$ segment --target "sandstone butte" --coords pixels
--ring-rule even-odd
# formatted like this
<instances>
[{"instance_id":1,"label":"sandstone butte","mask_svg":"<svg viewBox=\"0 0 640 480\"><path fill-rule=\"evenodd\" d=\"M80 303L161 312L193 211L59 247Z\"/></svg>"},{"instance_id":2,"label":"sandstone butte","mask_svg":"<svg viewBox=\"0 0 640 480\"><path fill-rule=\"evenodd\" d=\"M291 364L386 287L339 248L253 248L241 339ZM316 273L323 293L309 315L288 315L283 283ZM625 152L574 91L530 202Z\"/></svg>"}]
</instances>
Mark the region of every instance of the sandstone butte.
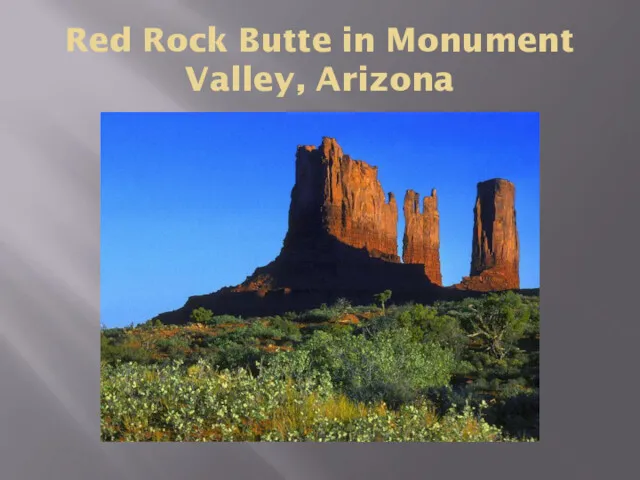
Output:
<instances>
[{"instance_id":1,"label":"sandstone butte","mask_svg":"<svg viewBox=\"0 0 640 480\"><path fill-rule=\"evenodd\" d=\"M480 291L490 291L514 289L519 289L519 241L516 223L515 196L515 186L509 181L502 179L493 179L477 184L477 196L474 212L474 219L471 266L469 277L465 277L456 287L460 289Z\"/></svg>"},{"instance_id":2,"label":"sandstone butte","mask_svg":"<svg viewBox=\"0 0 640 480\"><path fill-rule=\"evenodd\" d=\"M302 238L312 238L320 232L326 233L348 246L366 250L370 256L380 258L393 262L399 262L397 236L398 209L395 198L392 193L386 195L377 177L378 169L362 161L354 160L344 153L336 141L325 137L319 147L307 146L298 147L296 162L296 181L292 191L289 218L289 229L285 242L285 247Z\"/></svg>"},{"instance_id":3,"label":"sandstone butte","mask_svg":"<svg viewBox=\"0 0 640 480\"><path fill-rule=\"evenodd\" d=\"M440 255L439 214L437 204L436 190L432 189L431 196L424 196L422 214L420 210L420 195L411 189L406 192L404 203L405 228L403 240L403 262L407 264L419 264L424 265L427 278L436 285L442 285L442 279L440 261Z\"/></svg>"},{"instance_id":4,"label":"sandstone butte","mask_svg":"<svg viewBox=\"0 0 640 480\"><path fill-rule=\"evenodd\" d=\"M320 146L297 146L295 166L295 183L292 190L287 232L279 255L270 264L259 268L240 285L224 288L211 294L190 297L182 308L158 316L165 323L185 323L193 309L204 306L218 314L250 316L282 314L288 311L302 311L345 298L356 304L370 304L374 294L390 289L396 302L418 301L423 302L460 298L479 292L519 288L518 265L519 252L515 216L515 187L505 180L490 180L479 184L475 210L471 275L452 287L442 287L439 250L439 217L436 191L424 198L420 212L420 194L408 189L404 201L405 225L402 260L398 255L397 227L398 208L394 195L385 193L379 181L377 168L344 153L334 138L324 137Z\"/></svg>"}]
</instances>

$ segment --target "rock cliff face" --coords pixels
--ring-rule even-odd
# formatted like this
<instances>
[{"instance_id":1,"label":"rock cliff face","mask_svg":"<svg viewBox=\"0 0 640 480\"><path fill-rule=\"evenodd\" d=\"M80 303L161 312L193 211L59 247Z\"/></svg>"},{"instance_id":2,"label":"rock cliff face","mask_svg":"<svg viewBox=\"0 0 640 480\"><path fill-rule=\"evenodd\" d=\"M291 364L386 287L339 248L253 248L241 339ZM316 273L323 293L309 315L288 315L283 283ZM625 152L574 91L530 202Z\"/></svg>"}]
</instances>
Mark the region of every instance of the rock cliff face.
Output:
<instances>
[{"instance_id":1,"label":"rock cliff face","mask_svg":"<svg viewBox=\"0 0 640 480\"><path fill-rule=\"evenodd\" d=\"M278 257L267 265L259 268L240 285L224 288L211 294L191 297L181 309L159 315L162 323L185 323L194 308L203 307L211 310L216 314L251 316L282 314L289 311L302 311L345 298L356 304L370 304L374 295L388 289L393 291L392 300L399 303L411 301L427 303L440 299L456 299L490 290L500 290L518 287L518 246L514 206L515 192L512 184L503 180L492 180L478 185L478 197L476 205L471 276L453 287L442 287L439 251L439 217L436 191L424 199L421 213L419 193L407 191L404 202L405 230L403 241L403 264L398 256L397 234L398 208L393 194L386 195L377 177L377 168L347 156L333 138L324 138L319 146L299 146L297 150L295 184L291 193L288 230Z\"/></svg>"},{"instance_id":2,"label":"rock cliff face","mask_svg":"<svg viewBox=\"0 0 640 480\"><path fill-rule=\"evenodd\" d=\"M393 193L386 196L377 177L377 168L351 158L342 151L335 139L325 137L319 147L311 146L298 147L296 158L296 182L292 192L289 216L289 228L284 244L285 248L296 247L297 243L317 240L318 235L326 233L346 245L359 249L365 249L370 256L399 263L397 237L398 208Z\"/></svg>"},{"instance_id":3,"label":"rock cliff face","mask_svg":"<svg viewBox=\"0 0 640 480\"><path fill-rule=\"evenodd\" d=\"M519 289L519 242L516 223L515 196L515 187L511 182L501 179L493 179L477 184L477 196L474 212L474 222L470 278L466 276L457 288L480 291L491 291L513 289Z\"/></svg>"},{"instance_id":4,"label":"rock cliff face","mask_svg":"<svg viewBox=\"0 0 640 480\"><path fill-rule=\"evenodd\" d=\"M184 323L192 310L199 307L209 308L216 313L249 316L280 314L290 311L301 311L319 306L323 303L330 304L339 298L345 298L356 304L371 303L375 294L391 288L395 301L430 300L441 297L437 286L432 284L426 276L424 265L405 265L399 261L397 239L398 208L393 194L386 195L377 177L377 168L344 154L337 142L331 138L324 138L319 146L299 146L296 153L296 166L295 184L292 190L288 228L280 255L269 264L259 268L242 283L234 287L226 287L212 294L191 297L182 308L159 316L164 323Z\"/></svg>"},{"instance_id":5,"label":"rock cliff face","mask_svg":"<svg viewBox=\"0 0 640 480\"><path fill-rule=\"evenodd\" d=\"M434 188L430 196L424 196L422 212L420 210L420 195L411 189L406 192L404 203L405 228L403 240L403 262L407 264L420 264L424 266L426 276L433 284L442 285L442 281L439 248L440 248L439 219L436 190Z\"/></svg>"}]
</instances>

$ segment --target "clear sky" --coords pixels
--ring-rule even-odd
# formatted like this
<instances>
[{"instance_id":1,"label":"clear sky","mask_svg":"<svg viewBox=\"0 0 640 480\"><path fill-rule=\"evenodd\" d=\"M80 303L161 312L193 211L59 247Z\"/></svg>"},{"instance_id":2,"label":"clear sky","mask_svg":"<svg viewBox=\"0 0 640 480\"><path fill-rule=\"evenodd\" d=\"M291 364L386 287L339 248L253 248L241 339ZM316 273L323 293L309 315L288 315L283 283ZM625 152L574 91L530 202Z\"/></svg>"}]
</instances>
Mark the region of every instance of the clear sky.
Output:
<instances>
[{"instance_id":1,"label":"clear sky","mask_svg":"<svg viewBox=\"0 0 640 480\"><path fill-rule=\"evenodd\" d=\"M424 195L437 188L439 200L443 284L451 285L469 273L476 183L498 176L512 181L516 187L516 210L521 249L520 275L522 288L539 287L539 117L537 113L103 113L101 148L101 322L110 327L142 322L162 312L182 307L188 296L213 292L221 287L240 283L257 267L267 264L279 253L286 230L291 189L293 185L296 145L319 144L323 136L335 137L345 153L379 167L379 178L385 191L396 194L399 207L399 247L401 251L403 225L402 202L406 189L413 189Z\"/></svg>"}]
</instances>

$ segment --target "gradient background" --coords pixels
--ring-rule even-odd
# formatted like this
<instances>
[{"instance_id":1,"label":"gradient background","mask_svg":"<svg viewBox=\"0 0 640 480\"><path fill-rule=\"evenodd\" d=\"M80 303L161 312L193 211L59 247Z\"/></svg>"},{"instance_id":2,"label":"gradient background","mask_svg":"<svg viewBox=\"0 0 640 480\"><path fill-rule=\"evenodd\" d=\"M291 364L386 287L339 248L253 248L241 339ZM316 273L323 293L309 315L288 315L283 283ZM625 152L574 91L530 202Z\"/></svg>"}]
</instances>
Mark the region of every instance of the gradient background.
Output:
<instances>
[{"instance_id":1,"label":"gradient background","mask_svg":"<svg viewBox=\"0 0 640 480\"><path fill-rule=\"evenodd\" d=\"M472 242L473 213L478 181L499 177L508 179L516 185L516 203L520 251L521 288L539 288L539 237L540 233L539 174L539 114L533 113L107 113L101 116L101 323L110 327L144 322L160 313L180 308L189 296L209 293L227 285L240 283L258 267L268 264L279 254L287 229L290 195L295 179L295 153L297 144L319 144L323 135L336 137L345 153L379 167L378 178L385 192L395 192L398 204L398 254L402 254L404 192L410 187L423 195L437 187L440 217L442 274L445 285L455 284L469 274Z\"/></svg>"},{"instance_id":2,"label":"gradient background","mask_svg":"<svg viewBox=\"0 0 640 480\"><path fill-rule=\"evenodd\" d=\"M634 0L540 0L340 1L274 0L270 1L140 0L11 0L0 2L0 46L4 67L0 82L0 144L3 173L0 177L0 210L2 241L0 248L0 456L1 478L22 480L236 478L287 479L381 478L468 478L513 479L568 478L592 479L632 477L636 470L638 418L635 399L640 391L636 380L638 257L638 126L640 58L637 54L639 4ZM541 187L542 378L541 442L529 445L315 444L106 445L99 442L100 204L100 111L289 110L540 111ZM423 31L557 31L568 27L575 33L575 53L568 55L401 55L376 54L365 56L370 68L405 71L423 68L454 72L456 91L444 94L321 94L280 99L261 94L202 95L190 92L182 68L191 61L223 68L248 61L264 70L295 70L304 82L314 81L327 62L339 69L360 64L361 59L349 54L301 55L229 55L191 59L189 55L113 54L66 54L65 28L77 25L110 32L127 23L137 28L152 26L194 31L215 23L230 32L251 24L269 32L294 27L340 32L344 24L381 35L388 25L413 25Z\"/></svg>"}]
</instances>

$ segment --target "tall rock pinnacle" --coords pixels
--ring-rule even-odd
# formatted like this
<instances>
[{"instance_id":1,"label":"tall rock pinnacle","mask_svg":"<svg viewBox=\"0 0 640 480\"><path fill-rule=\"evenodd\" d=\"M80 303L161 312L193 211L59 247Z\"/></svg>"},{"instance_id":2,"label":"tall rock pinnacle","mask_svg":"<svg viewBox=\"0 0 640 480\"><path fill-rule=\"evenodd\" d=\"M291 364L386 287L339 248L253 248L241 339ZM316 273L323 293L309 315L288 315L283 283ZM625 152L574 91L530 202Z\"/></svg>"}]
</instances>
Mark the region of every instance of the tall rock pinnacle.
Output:
<instances>
[{"instance_id":1,"label":"tall rock pinnacle","mask_svg":"<svg viewBox=\"0 0 640 480\"><path fill-rule=\"evenodd\" d=\"M300 312L344 298L356 305L369 304L376 294L388 290L393 291L393 301L429 303L441 299L456 299L480 292L519 288L519 250L515 219L515 188L509 181L497 179L479 183L476 203L471 274L452 288L442 286L439 246L439 216L436 190L422 200L422 212L419 193L407 191L404 200L405 230L403 240L403 263L399 259L397 234L398 208L393 194L386 195L379 181L378 168L345 155L335 139L324 137L319 146L298 146L295 161L295 183L291 192L288 229L280 252L274 260L258 268L241 283L209 294L190 297L182 308L158 316L163 323L186 323L195 308L207 308L218 314L250 316L279 315L292 311Z\"/></svg>"},{"instance_id":2,"label":"tall rock pinnacle","mask_svg":"<svg viewBox=\"0 0 640 480\"><path fill-rule=\"evenodd\" d=\"M359 249L365 249L371 256L399 263L397 239L398 208L393 193L386 196L377 177L378 169L362 161L354 160L344 153L334 138L324 137L320 146L298 146L296 158L296 182L293 189L289 214L289 228L284 248L295 247L321 237L327 233L344 244Z\"/></svg>"},{"instance_id":3,"label":"tall rock pinnacle","mask_svg":"<svg viewBox=\"0 0 640 480\"><path fill-rule=\"evenodd\" d=\"M439 249L440 245L439 232L439 216L436 191L434 188L430 196L425 196L423 200L423 211L420 213L420 194L412 190L408 190L405 195L404 204L405 228L403 240L403 262L409 264L420 264L424 265L426 275L431 283L442 286L442 280Z\"/></svg>"},{"instance_id":4,"label":"tall rock pinnacle","mask_svg":"<svg viewBox=\"0 0 640 480\"><path fill-rule=\"evenodd\" d=\"M501 179L493 179L482 182L477 185L477 196L474 212L474 222L471 267L470 277L465 277L458 287L473 290L485 291L515 289L519 289L519 242L516 222L515 199L515 187L511 182Z\"/></svg>"}]
</instances>

